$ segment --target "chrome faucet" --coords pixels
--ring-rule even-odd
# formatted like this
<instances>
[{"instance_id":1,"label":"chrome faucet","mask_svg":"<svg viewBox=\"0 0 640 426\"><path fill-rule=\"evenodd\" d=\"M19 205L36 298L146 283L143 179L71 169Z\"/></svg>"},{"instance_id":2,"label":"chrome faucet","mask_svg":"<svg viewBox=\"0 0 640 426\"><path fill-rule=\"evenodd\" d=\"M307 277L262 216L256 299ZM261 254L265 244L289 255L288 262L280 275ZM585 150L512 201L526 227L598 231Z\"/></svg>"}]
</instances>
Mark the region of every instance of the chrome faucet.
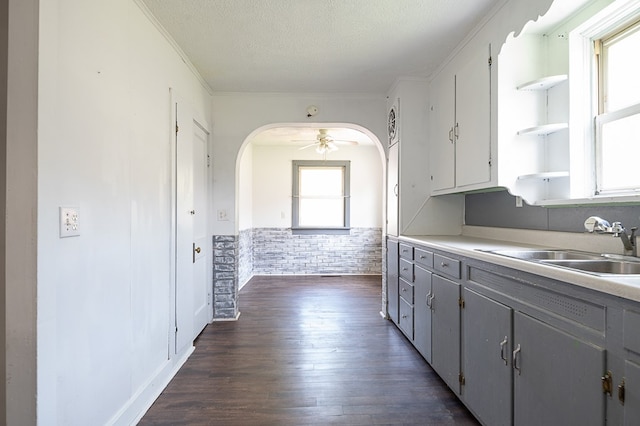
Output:
<instances>
[{"instance_id":1,"label":"chrome faucet","mask_svg":"<svg viewBox=\"0 0 640 426\"><path fill-rule=\"evenodd\" d=\"M584 226L587 231L591 233L610 234L621 239L626 254L630 254L637 257L637 247L635 235L637 227L631 228L631 234L627 235L626 230L621 222L614 222L611 225L608 221L596 216L591 216L584 221Z\"/></svg>"}]
</instances>

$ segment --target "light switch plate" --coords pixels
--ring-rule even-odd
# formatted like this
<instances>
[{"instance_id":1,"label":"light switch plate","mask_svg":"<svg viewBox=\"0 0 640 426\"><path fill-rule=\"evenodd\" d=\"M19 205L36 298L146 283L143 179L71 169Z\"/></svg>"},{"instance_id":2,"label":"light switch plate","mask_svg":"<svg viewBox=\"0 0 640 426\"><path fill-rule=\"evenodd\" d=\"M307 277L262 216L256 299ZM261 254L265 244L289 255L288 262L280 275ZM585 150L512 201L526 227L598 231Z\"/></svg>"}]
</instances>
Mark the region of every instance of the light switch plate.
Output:
<instances>
[{"instance_id":1,"label":"light switch plate","mask_svg":"<svg viewBox=\"0 0 640 426\"><path fill-rule=\"evenodd\" d=\"M79 236L80 235L79 220L79 209L76 207L60 207L59 210L60 234L60 238Z\"/></svg>"}]
</instances>

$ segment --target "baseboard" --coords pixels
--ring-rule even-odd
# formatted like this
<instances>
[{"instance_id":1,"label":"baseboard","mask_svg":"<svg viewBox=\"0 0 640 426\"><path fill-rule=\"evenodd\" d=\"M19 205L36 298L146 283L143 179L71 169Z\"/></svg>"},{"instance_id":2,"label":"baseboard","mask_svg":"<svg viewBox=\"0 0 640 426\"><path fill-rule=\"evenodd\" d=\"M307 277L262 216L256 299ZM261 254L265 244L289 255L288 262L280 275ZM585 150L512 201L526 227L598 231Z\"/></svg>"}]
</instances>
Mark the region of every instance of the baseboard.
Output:
<instances>
[{"instance_id":1,"label":"baseboard","mask_svg":"<svg viewBox=\"0 0 640 426\"><path fill-rule=\"evenodd\" d=\"M237 321L239 318L241 314L241 312L238 312L235 317L229 318L213 318L211 322L211 323L216 322L222 322Z\"/></svg>"},{"instance_id":2,"label":"baseboard","mask_svg":"<svg viewBox=\"0 0 640 426\"><path fill-rule=\"evenodd\" d=\"M107 425L133 425L137 424L188 359L195 349L195 346L191 346L178 358L168 360L160 366L156 372L152 376L127 402L107 423Z\"/></svg>"}]
</instances>

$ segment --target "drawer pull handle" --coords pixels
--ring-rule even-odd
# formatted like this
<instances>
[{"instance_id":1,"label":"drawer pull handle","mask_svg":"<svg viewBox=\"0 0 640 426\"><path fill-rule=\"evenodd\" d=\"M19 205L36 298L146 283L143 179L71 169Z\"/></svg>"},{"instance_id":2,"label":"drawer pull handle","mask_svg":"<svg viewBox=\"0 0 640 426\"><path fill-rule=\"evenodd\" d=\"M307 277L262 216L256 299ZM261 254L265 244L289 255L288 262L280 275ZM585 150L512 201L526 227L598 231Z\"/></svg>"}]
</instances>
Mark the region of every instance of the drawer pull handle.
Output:
<instances>
[{"instance_id":1,"label":"drawer pull handle","mask_svg":"<svg viewBox=\"0 0 640 426\"><path fill-rule=\"evenodd\" d=\"M513 359L512 357L513 368L518 371L518 375L522 374L521 373L521 369L517 362L521 351L521 347L519 343L516 348L513 352Z\"/></svg>"},{"instance_id":2,"label":"drawer pull handle","mask_svg":"<svg viewBox=\"0 0 640 426\"><path fill-rule=\"evenodd\" d=\"M402 292L406 292L406 288L402 288Z\"/></svg>"},{"instance_id":3,"label":"drawer pull handle","mask_svg":"<svg viewBox=\"0 0 640 426\"><path fill-rule=\"evenodd\" d=\"M402 318L405 319L407 318L407 315L402 315Z\"/></svg>"},{"instance_id":4,"label":"drawer pull handle","mask_svg":"<svg viewBox=\"0 0 640 426\"><path fill-rule=\"evenodd\" d=\"M508 365L508 363L507 359L505 355L505 349L508 342L508 338L506 335L503 340L500 344L500 356L503 361L504 361L505 365Z\"/></svg>"},{"instance_id":5,"label":"drawer pull handle","mask_svg":"<svg viewBox=\"0 0 640 426\"><path fill-rule=\"evenodd\" d=\"M425 256L424 255L420 255L420 259L425 259Z\"/></svg>"},{"instance_id":6,"label":"drawer pull handle","mask_svg":"<svg viewBox=\"0 0 640 426\"><path fill-rule=\"evenodd\" d=\"M403 268L402 270L404 271L408 271L408 268L404 267Z\"/></svg>"},{"instance_id":7,"label":"drawer pull handle","mask_svg":"<svg viewBox=\"0 0 640 426\"><path fill-rule=\"evenodd\" d=\"M441 263L441 267L446 268L449 266L448 263L442 262Z\"/></svg>"}]
</instances>

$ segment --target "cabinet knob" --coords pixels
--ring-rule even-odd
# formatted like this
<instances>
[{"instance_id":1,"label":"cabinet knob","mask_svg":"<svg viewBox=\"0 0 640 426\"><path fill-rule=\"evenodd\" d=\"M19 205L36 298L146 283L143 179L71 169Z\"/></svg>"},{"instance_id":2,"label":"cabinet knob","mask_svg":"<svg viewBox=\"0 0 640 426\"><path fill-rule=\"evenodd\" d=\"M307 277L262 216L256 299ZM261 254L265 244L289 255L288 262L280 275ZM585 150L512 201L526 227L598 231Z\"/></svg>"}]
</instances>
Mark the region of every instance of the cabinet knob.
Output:
<instances>
[{"instance_id":1,"label":"cabinet knob","mask_svg":"<svg viewBox=\"0 0 640 426\"><path fill-rule=\"evenodd\" d=\"M449 266L448 263L442 262L441 263L441 267L445 268Z\"/></svg>"}]
</instances>

